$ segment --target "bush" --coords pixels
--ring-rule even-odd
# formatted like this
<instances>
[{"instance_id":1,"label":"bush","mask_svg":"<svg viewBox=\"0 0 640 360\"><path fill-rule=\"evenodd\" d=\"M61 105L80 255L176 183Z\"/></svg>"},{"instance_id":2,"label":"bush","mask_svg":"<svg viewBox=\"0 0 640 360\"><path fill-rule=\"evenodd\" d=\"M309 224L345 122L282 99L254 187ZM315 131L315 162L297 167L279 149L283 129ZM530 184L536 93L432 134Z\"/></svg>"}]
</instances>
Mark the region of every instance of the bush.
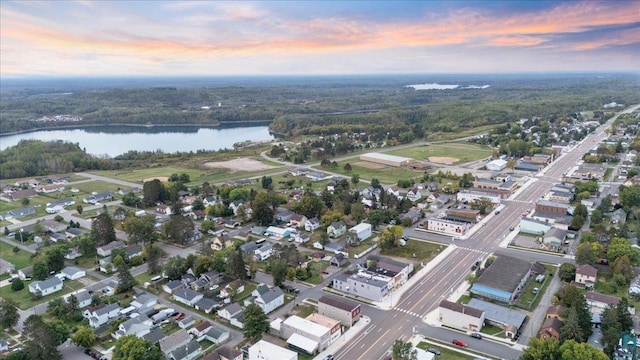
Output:
<instances>
[{"instance_id":1,"label":"bush","mask_svg":"<svg viewBox=\"0 0 640 360\"><path fill-rule=\"evenodd\" d=\"M18 253L20 250L20 248L16 246L13 246L15 247L11 250L15 253Z\"/></svg>"},{"instance_id":2,"label":"bush","mask_svg":"<svg viewBox=\"0 0 640 360\"><path fill-rule=\"evenodd\" d=\"M19 291L23 289L24 289L24 283L21 279L17 278L13 280L13 281L11 284L11 289L14 291Z\"/></svg>"}]
</instances>

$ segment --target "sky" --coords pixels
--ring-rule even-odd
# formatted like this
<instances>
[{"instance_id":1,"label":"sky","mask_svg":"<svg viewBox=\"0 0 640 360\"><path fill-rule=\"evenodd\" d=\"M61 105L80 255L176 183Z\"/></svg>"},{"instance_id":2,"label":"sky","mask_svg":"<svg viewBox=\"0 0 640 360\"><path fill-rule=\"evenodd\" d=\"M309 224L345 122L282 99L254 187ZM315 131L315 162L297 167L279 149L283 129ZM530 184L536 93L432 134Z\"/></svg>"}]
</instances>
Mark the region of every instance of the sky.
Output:
<instances>
[{"instance_id":1,"label":"sky","mask_svg":"<svg viewBox=\"0 0 640 360\"><path fill-rule=\"evenodd\" d=\"M596 71L640 71L640 0L610 1L348 1L232 1L62 1L19 1L1 0L0 5L0 77L29 76L188 76L273 75L388 74L419 73L482 73Z\"/></svg>"}]
</instances>

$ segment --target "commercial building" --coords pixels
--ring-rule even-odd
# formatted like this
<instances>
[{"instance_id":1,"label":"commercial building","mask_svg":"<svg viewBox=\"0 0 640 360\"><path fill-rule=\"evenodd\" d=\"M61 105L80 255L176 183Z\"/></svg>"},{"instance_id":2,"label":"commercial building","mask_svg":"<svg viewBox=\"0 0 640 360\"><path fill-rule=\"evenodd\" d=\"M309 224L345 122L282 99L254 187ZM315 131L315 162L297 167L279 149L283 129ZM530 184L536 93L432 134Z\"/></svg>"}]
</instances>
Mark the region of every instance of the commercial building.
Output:
<instances>
[{"instance_id":1,"label":"commercial building","mask_svg":"<svg viewBox=\"0 0 640 360\"><path fill-rule=\"evenodd\" d=\"M512 304L525 286L533 273L540 273L544 268L538 264L533 264L527 261L503 255L497 257L488 268L483 271L471 288L471 293L477 296L509 304Z\"/></svg>"},{"instance_id":2,"label":"commercial building","mask_svg":"<svg viewBox=\"0 0 640 360\"><path fill-rule=\"evenodd\" d=\"M480 331L484 324L485 315L483 311L466 305L443 300L439 306L439 319L442 324L445 325L456 328L471 331Z\"/></svg>"},{"instance_id":3,"label":"commercial building","mask_svg":"<svg viewBox=\"0 0 640 360\"><path fill-rule=\"evenodd\" d=\"M471 227L470 223L458 221L450 220L442 218L433 217L428 219L425 223L424 229L430 231L455 236L460 236L466 233Z\"/></svg>"},{"instance_id":4,"label":"commercial building","mask_svg":"<svg viewBox=\"0 0 640 360\"><path fill-rule=\"evenodd\" d=\"M298 360L298 354L293 351L276 345L268 342L264 340L259 340L258 342L248 348L248 360Z\"/></svg>"},{"instance_id":5,"label":"commercial building","mask_svg":"<svg viewBox=\"0 0 640 360\"><path fill-rule=\"evenodd\" d=\"M457 193L456 198L457 202L467 203L471 203L471 202L485 198L490 200L492 204L496 205L500 203L501 197L499 194L490 193L483 191L476 191L464 190Z\"/></svg>"},{"instance_id":6,"label":"commercial building","mask_svg":"<svg viewBox=\"0 0 640 360\"><path fill-rule=\"evenodd\" d=\"M343 326L350 327L360 319L361 313L361 305L345 298L328 295L324 295L318 300L317 309L318 313L327 317L339 320Z\"/></svg>"},{"instance_id":7,"label":"commercial building","mask_svg":"<svg viewBox=\"0 0 640 360\"><path fill-rule=\"evenodd\" d=\"M340 274L333 278L333 289L339 291L355 296L370 300L371 301L382 302L389 292L389 278L384 277L360 273L351 275Z\"/></svg>"},{"instance_id":8,"label":"commercial building","mask_svg":"<svg viewBox=\"0 0 640 360\"><path fill-rule=\"evenodd\" d=\"M410 158L380 153L371 152L373 153L368 153L360 155L360 160L388 166L397 167L407 166L415 160Z\"/></svg>"}]
</instances>

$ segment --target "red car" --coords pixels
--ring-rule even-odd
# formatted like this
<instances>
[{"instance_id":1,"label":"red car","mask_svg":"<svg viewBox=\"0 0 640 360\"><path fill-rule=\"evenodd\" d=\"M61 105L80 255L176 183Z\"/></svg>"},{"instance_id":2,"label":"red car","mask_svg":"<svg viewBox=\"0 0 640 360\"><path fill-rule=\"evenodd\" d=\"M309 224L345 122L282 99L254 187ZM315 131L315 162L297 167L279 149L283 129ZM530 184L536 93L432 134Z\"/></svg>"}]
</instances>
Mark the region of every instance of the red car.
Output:
<instances>
[{"instance_id":1,"label":"red car","mask_svg":"<svg viewBox=\"0 0 640 360\"><path fill-rule=\"evenodd\" d=\"M460 340L453 340L452 343L454 345L465 348L468 346L466 343Z\"/></svg>"},{"instance_id":2,"label":"red car","mask_svg":"<svg viewBox=\"0 0 640 360\"><path fill-rule=\"evenodd\" d=\"M183 313L179 313L175 318L176 321L178 321L184 318L185 316L185 314Z\"/></svg>"}]
</instances>

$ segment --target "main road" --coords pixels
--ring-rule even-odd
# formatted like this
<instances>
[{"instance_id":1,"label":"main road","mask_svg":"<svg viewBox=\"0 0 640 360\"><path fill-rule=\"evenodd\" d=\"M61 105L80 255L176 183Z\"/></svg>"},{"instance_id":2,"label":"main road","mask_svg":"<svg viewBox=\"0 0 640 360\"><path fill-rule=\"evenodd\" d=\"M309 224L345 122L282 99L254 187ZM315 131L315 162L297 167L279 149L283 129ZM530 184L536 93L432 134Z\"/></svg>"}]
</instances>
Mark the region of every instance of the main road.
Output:
<instances>
[{"instance_id":1,"label":"main road","mask_svg":"<svg viewBox=\"0 0 640 360\"><path fill-rule=\"evenodd\" d=\"M606 136L605 131L619 115L639 109L639 104L616 115L582 141L571 151L562 155L538 175L530 180L515 199L503 201L503 208L499 215L491 215L486 224L465 240L454 240L455 248L448 257L421 278L417 285L405 292L401 299L394 308L388 311L372 311L372 320L357 337L335 354L337 359L367 360L383 358L396 339L411 337L414 331L425 333L423 321L427 314L437 308L438 304L460 286L470 273L471 266L477 261L486 257L499 249L499 245L509 233L509 228L517 224L522 213L527 210L551 188L553 184L561 181L563 174L576 165L586 151L592 147ZM506 347L497 355L503 358L517 358L520 354L516 350ZM470 348L482 351L489 345L477 340L468 342Z\"/></svg>"}]
</instances>

